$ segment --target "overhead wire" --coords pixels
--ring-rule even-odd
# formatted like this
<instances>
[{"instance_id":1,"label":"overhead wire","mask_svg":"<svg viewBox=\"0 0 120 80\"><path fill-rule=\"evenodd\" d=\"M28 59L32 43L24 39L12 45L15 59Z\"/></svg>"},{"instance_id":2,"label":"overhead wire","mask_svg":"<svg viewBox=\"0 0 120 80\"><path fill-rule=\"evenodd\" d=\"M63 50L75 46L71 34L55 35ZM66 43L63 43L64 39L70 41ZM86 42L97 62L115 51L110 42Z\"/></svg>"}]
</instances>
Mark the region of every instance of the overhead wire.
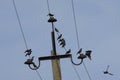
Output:
<instances>
[{"instance_id":1,"label":"overhead wire","mask_svg":"<svg viewBox=\"0 0 120 80\"><path fill-rule=\"evenodd\" d=\"M72 64L72 66L79 80L82 80L75 66Z\"/></svg>"},{"instance_id":2,"label":"overhead wire","mask_svg":"<svg viewBox=\"0 0 120 80\"><path fill-rule=\"evenodd\" d=\"M71 0L73 13L74 21L76 33L77 41L78 50L80 47L80 42L79 44L80 40L79 42L78 31L76 19L75 11L74 4L73 0ZM92 80L88 70L87 69L86 65L85 65L83 60L83 65L89 78L89 80Z\"/></svg>"},{"instance_id":3,"label":"overhead wire","mask_svg":"<svg viewBox=\"0 0 120 80\"><path fill-rule=\"evenodd\" d=\"M83 65L87 73L90 80L92 80L90 75L84 62L83 60Z\"/></svg>"},{"instance_id":4,"label":"overhead wire","mask_svg":"<svg viewBox=\"0 0 120 80\"><path fill-rule=\"evenodd\" d=\"M79 42L79 38L77 33L78 33L77 29L77 25L75 13L74 4L73 0L71 0L72 6L72 8L73 12L72 10L73 14L74 21L75 27L75 31L77 36L77 40L78 48L80 47ZM82 80L77 70L76 69L76 68L73 64L74 72L75 70L77 77L78 75L79 80Z\"/></svg>"},{"instance_id":5,"label":"overhead wire","mask_svg":"<svg viewBox=\"0 0 120 80\"><path fill-rule=\"evenodd\" d=\"M47 3L48 11L50 14L50 11L49 0L47 0Z\"/></svg>"},{"instance_id":6,"label":"overhead wire","mask_svg":"<svg viewBox=\"0 0 120 80\"><path fill-rule=\"evenodd\" d=\"M23 38L26 49L28 49L27 41L26 40L22 26L19 15L18 14L18 13L15 2L16 1L12 0L13 2L13 4L15 11L18 21L21 33L22 33Z\"/></svg>"},{"instance_id":7,"label":"overhead wire","mask_svg":"<svg viewBox=\"0 0 120 80\"><path fill-rule=\"evenodd\" d=\"M16 5L14 0L12 0L13 2L13 4L15 11L18 21L21 33L22 33L23 38L26 49L28 49L27 41L26 40L24 32L22 26L19 15L17 9ZM43 80L39 72L36 70L36 72L38 76L40 79L41 80ZM30 56L29 57L30 59Z\"/></svg>"},{"instance_id":8,"label":"overhead wire","mask_svg":"<svg viewBox=\"0 0 120 80\"><path fill-rule=\"evenodd\" d=\"M44 80L43 79L40 74L37 70L35 70L40 80Z\"/></svg>"}]
</instances>

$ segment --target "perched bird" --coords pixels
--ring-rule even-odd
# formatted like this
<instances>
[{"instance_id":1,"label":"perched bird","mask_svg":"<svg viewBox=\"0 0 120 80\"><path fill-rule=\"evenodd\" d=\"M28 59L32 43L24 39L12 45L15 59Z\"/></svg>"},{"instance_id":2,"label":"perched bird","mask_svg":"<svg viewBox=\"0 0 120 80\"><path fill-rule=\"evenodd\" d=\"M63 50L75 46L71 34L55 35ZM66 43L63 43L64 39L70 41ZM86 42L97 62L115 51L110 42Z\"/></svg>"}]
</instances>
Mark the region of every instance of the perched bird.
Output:
<instances>
[{"instance_id":1,"label":"perched bird","mask_svg":"<svg viewBox=\"0 0 120 80\"><path fill-rule=\"evenodd\" d=\"M62 36L62 34L60 34L57 39L58 41Z\"/></svg>"},{"instance_id":2,"label":"perched bird","mask_svg":"<svg viewBox=\"0 0 120 80\"><path fill-rule=\"evenodd\" d=\"M79 57L78 55L78 59L82 59L82 61L85 57L86 59L86 55L82 54L81 53Z\"/></svg>"},{"instance_id":3,"label":"perched bird","mask_svg":"<svg viewBox=\"0 0 120 80\"><path fill-rule=\"evenodd\" d=\"M59 33L59 31L56 27L55 30L55 31Z\"/></svg>"},{"instance_id":4,"label":"perched bird","mask_svg":"<svg viewBox=\"0 0 120 80\"><path fill-rule=\"evenodd\" d=\"M66 43L63 37L61 40L60 38L60 45L63 47L65 47Z\"/></svg>"},{"instance_id":5,"label":"perched bird","mask_svg":"<svg viewBox=\"0 0 120 80\"><path fill-rule=\"evenodd\" d=\"M54 14L49 13L48 16L54 16Z\"/></svg>"},{"instance_id":6,"label":"perched bird","mask_svg":"<svg viewBox=\"0 0 120 80\"><path fill-rule=\"evenodd\" d=\"M104 71L104 74L114 75L113 74L108 72L109 66L108 64L106 71Z\"/></svg>"},{"instance_id":7,"label":"perched bird","mask_svg":"<svg viewBox=\"0 0 120 80\"><path fill-rule=\"evenodd\" d=\"M91 61L91 53L92 51L91 50L87 50L85 54Z\"/></svg>"},{"instance_id":8,"label":"perched bird","mask_svg":"<svg viewBox=\"0 0 120 80\"><path fill-rule=\"evenodd\" d=\"M34 56L30 59L26 59L28 60L24 63L29 65L32 64L33 64L33 62Z\"/></svg>"},{"instance_id":9,"label":"perched bird","mask_svg":"<svg viewBox=\"0 0 120 80\"><path fill-rule=\"evenodd\" d=\"M29 49L24 52L25 53L27 54L24 56L31 55L32 51L33 50Z\"/></svg>"},{"instance_id":10,"label":"perched bird","mask_svg":"<svg viewBox=\"0 0 120 80\"><path fill-rule=\"evenodd\" d=\"M65 54L69 54L71 51L71 49L68 50L68 52L67 50Z\"/></svg>"},{"instance_id":11,"label":"perched bird","mask_svg":"<svg viewBox=\"0 0 120 80\"><path fill-rule=\"evenodd\" d=\"M82 52L82 48L80 48L80 50L76 53L79 54Z\"/></svg>"}]
</instances>

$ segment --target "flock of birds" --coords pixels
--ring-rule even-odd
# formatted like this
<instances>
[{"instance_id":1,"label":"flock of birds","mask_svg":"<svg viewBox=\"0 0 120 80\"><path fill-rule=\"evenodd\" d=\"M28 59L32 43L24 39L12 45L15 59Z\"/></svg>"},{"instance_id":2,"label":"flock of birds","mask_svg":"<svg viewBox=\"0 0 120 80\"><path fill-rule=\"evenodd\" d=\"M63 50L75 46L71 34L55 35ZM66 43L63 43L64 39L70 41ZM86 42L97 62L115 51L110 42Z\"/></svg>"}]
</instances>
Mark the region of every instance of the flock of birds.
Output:
<instances>
[{"instance_id":1,"label":"flock of birds","mask_svg":"<svg viewBox=\"0 0 120 80\"><path fill-rule=\"evenodd\" d=\"M68 50L65 48L66 44L66 42L64 38L63 39L62 35L56 27L54 29L57 33L58 36L57 39L60 46L65 49L66 52L64 53L67 54L71 53L71 49L68 49ZM91 60L91 53L92 51L91 50L87 50L84 55L82 52L82 48L80 48L77 53L77 56L78 54L80 58L83 59L87 57ZM28 58L26 63L25 61L25 64L33 64L34 67L36 67L36 66L33 61L34 57L34 55L31 59L30 56L32 52L32 50L31 49L27 49L24 53L25 53L25 56L29 56L29 60ZM108 71L108 70L110 66L108 64L107 69L102 73L107 74L113 76L113 74ZM53 20L54 20L53 14L48 14Z\"/></svg>"}]
</instances>

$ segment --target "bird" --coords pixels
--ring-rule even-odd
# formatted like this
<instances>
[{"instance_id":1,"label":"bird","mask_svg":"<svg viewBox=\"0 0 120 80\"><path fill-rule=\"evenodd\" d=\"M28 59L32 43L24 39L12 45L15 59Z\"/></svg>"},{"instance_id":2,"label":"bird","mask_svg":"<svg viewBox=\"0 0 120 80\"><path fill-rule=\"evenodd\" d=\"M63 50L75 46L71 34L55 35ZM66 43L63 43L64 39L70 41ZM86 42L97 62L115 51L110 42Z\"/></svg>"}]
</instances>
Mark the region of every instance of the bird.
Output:
<instances>
[{"instance_id":1,"label":"bird","mask_svg":"<svg viewBox=\"0 0 120 80\"><path fill-rule=\"evenodd\" d=\"M59 33L59 31L56 27L55 30L55 31Z\"/></svg>"},{"instance_id":2,"label":"bird","mask_svg":"<svg viewBox=\"0 0 120 80\"><path fill-rule=\"evenodd\" d=\"M24 53L26 53L26 55L24 56L31 55L32 51L31 49L27 49Z\"/></svg>"},{"instance_id":3,"label":"bird","mask_svg":"<svg viewBox=\"0 0 120 80\"><path fill-rule=\"evenodd\" d=\"M58 41L62 36L62 34L60 34L57 39Z\"/></svg>"},{"instance_id":4,"label":"bird","mask_svg":"<svg viewBox=\"0 0 120 80\"><path fill-rule=\"evenodd\" d=\"M86 55L82 54L81 53L78 57L78 59L82 59L82 61L85 57L86 59Z\"/></svg>"},{"instance_id":5,"label":"bird","mask_svg":"<svg viewBox=\"0 0 120 80\"><path fill-rule=\"evenodd\" d=\"M69 54L71 51L71 49L68 50L68 52L67 50L65 54Z\"/></svg>"},{"instance_id":6,"label":"bird","mask_svg":"<svg viewBox=\"0 0 120 80\"><path fill-rule=\"evenodd\" d=\"M80 48L80 50L76 53L79 54L82 52L82 48Z\"/></svg>"},{"instance_id":7,"label":"bird","mask_svg":"<svg viewBox=\"0 0 120 80\"><path fill-rule=\"evenodd\" d=\"M104 71L104 74L114 75L113 74L108 72L109 66L108 64L106 71Z\"/></svg>"},{"instance_id":8,"label":"bird","mask_svg":"<svg viewBox=\"0 0 120 80\"><path fill-rule=\"evenodd\" d=\"M49 13L48 16L54 16L54 14Z\"/></svg>"},{"instance_id":9,"label":"bird","mask_svg":"<svg viewBox=\"0 0 120 80\"><path fill-rule=\"evenodd\" d=\"M87 50L85 54L91 61L91 53L92 51L91 50Z\"/></svg>"},{"instance_id":10,"label":"bird","mask_svg":"<svg viewBox=\"0 0 120 80\"><path fill-rule=\"evenodd\" d=\"M33 64L34 55L32 58L28 59L26 59L28 60L24 63L29 65L32 64Z\"/></svg>"},{"instance_id":11,"label":"bird","mask_svg":"<svg viewBox=\"0 0 120 80\"><path fill-rule=\"evenodd\" d=\"M63 47L65 47L66 43L63 37L62 39L58 40L60 41L60 45Z\"/></svg>"}]
</instances>

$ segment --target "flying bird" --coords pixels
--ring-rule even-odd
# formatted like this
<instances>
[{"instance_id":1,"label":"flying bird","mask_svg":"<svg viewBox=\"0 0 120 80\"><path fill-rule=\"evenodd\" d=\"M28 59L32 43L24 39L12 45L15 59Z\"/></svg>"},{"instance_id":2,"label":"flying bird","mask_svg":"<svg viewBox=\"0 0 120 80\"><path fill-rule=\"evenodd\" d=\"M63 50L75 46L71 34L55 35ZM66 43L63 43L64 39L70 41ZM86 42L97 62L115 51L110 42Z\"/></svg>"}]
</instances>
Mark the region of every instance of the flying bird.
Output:
<instances>
[{"instance_id":1,"label":"flying bird","mask_svg":"<svg viewBox=\"0 0 120 80\"><path fill-rule=\"evenodd\" d=\"M71 49L68 50L68 52L67 50L65 54L69 54L71 51Z\"/></svg>"},{"instance_id":2,"label":"flying bird","mask_svg":"<svg viewBox=\"0 0 120 80\"><path fill-rule=\"evenodd\" d=\"M87 50L85 54L91 61L91 53L92 51L91 50Z\"/></svg>"},{"instance_id":3,"label":"flying bird","mask_svg":"<svg viewBox=\"0 0 120 80\"><path fill-rule=\"evenodd\" d=\"M82 52L82 48L80 48L80 50L76 53L79 54Z\"/></svg>"},{"instance_id":4,"label":"flying bird","mask_svg":"<svg viewBox=\"0 0 120 80\"><path fill-rule=\"evenodd\" d=\"M108 72L109 66L108 64L106 71L104 71L104 74L114 75L113 74Z\"/></svg>"},{"instance_id":5,"label":"flying bird","mask_svg":"<svg viewBox=\"0 0 120 80\"><path fill-rule=\"evenodd\" d=\"M26 53L26 55L24 56L31 55L32 51L31 49L27 49L24 53Z\"/></svg>"}]
</instances>

